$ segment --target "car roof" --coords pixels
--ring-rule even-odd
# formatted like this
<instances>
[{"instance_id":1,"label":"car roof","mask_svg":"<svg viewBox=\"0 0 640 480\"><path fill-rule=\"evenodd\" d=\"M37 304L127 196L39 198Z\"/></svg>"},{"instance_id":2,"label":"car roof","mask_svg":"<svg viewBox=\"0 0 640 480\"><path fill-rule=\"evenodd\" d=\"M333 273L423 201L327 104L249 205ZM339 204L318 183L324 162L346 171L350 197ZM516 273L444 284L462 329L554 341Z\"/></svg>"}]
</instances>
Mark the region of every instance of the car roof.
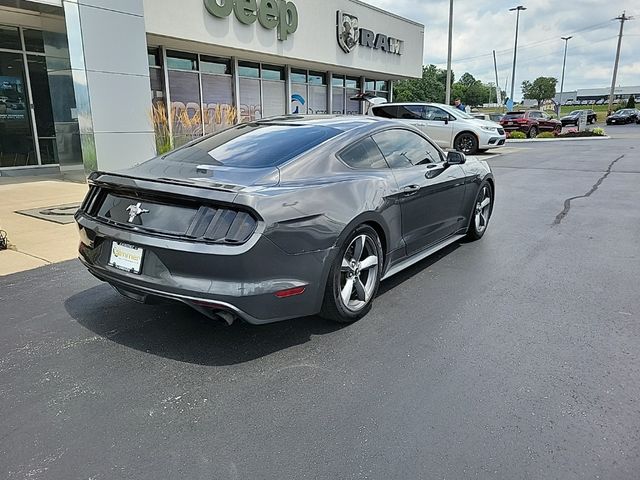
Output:
<instances>
[{"instance_id":1,"label":"car roof","mask_svg":"<svg viewBox=\"0 0 640 480\"><path fill-rule=\"evenodd\" d=\"M360 115L303 115L293 114L280 116L270 117L256 121L255 123L262 124L280 125L301 126L320 126L338 129L344 131L348 131L367 126L377 125L381 123L389 123L389 121L383 118Z\"/></svg>"}]
</instances>

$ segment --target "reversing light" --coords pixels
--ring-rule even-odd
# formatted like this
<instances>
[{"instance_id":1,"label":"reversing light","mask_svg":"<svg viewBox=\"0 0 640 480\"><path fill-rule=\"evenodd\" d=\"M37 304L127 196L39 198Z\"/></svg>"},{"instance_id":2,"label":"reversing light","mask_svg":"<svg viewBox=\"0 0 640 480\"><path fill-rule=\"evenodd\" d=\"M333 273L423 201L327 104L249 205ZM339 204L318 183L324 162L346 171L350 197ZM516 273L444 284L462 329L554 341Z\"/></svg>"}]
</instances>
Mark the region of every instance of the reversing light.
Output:
<instances>
[{"instance_id":1,"label":"reversing light","mask_svg":"<svg viewBox=\"0 0 640 480\"><path fill-rule=\"evenodd\" d=\"M275 296L279 298L286 298L294 296L300 295L305 292L306 287L304 286L300 286L302 287L297 287L285 290L280 291L275 293Z\"/></svg>"}]
</instances>

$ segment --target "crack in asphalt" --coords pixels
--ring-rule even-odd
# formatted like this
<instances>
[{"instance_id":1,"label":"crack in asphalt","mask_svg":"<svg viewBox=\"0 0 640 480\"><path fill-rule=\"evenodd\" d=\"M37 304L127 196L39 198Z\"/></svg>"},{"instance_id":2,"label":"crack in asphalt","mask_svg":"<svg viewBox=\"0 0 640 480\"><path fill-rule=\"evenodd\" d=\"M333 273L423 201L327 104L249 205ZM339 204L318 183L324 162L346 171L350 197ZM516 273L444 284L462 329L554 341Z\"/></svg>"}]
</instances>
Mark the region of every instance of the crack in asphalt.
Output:
<instances>
[{"instance_id":1,"label":"crack in asphalt","mask_svg":"<svg viewBox=\"0 0 640 480\"><path fill-rule=\"evenodd\" d=\"M612 169L615 164L620 160L626 156L624 154L612 161L605 172L597 181L586 194L581 195L577 196L571 197L565 200L564 204L564 208L556 217L552 225L553 226L559 225L562 221L568 214L571 208L571 202L577 199L590 197L600 186L607 177L612 173Z\"/></svg>"}]
</instances>

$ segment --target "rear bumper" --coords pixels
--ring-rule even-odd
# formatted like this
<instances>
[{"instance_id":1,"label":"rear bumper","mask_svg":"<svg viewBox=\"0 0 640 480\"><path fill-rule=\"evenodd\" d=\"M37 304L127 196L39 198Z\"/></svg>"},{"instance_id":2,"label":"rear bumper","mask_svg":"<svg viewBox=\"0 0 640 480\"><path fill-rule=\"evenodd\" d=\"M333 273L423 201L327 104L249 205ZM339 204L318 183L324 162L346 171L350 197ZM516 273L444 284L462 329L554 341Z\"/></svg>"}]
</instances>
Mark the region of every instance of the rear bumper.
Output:
<instances>
[{"instance_id":1,"label":"rear bumper","mask_svg":"<svg viewBox=\"0 0 640 480\"><path fill-rule=\"evenodd\" d=\"M317 314L320 309L329 266L335 253L335 248L299 254L288 254L259 232L246 244L237 246L204 244L163 239L144 234L120 230L80 214L77 218L81 241L79 251L80 260L95 277L109 283L126 296L143 301L157 297L183 302L199 310L228 312L254 325ZM140 275L127 272L108 265L113 241L125 242L143 248L144 254ZM275 293L298 287L304 287L304 293L280 299Z\"/></svg>"}]
</instances>

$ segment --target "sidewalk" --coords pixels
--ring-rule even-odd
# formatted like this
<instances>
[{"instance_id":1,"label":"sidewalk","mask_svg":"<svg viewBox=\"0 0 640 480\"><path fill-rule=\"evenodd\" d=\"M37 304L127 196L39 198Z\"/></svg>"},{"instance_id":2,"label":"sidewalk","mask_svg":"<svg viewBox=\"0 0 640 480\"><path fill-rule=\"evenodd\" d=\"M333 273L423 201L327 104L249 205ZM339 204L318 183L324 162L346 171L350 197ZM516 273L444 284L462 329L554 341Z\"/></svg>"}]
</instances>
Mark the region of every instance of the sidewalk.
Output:
<instances>
[{"instance_id":1,"label":"sidewalk","mask_svg":"<svg viewBox=\"0 0 640 480\"><path fill-rule=\"evenodd\" d=\"M0 182L0 230L6 231L9 243L9 249L0 251L0 276L31 269L53 263L77 258L78 236L75 223L63 224L15 213L17 211L80 203L87 190L87 184L51 179L18 179L11 183Z\"/></svg>"}]
</instances>

